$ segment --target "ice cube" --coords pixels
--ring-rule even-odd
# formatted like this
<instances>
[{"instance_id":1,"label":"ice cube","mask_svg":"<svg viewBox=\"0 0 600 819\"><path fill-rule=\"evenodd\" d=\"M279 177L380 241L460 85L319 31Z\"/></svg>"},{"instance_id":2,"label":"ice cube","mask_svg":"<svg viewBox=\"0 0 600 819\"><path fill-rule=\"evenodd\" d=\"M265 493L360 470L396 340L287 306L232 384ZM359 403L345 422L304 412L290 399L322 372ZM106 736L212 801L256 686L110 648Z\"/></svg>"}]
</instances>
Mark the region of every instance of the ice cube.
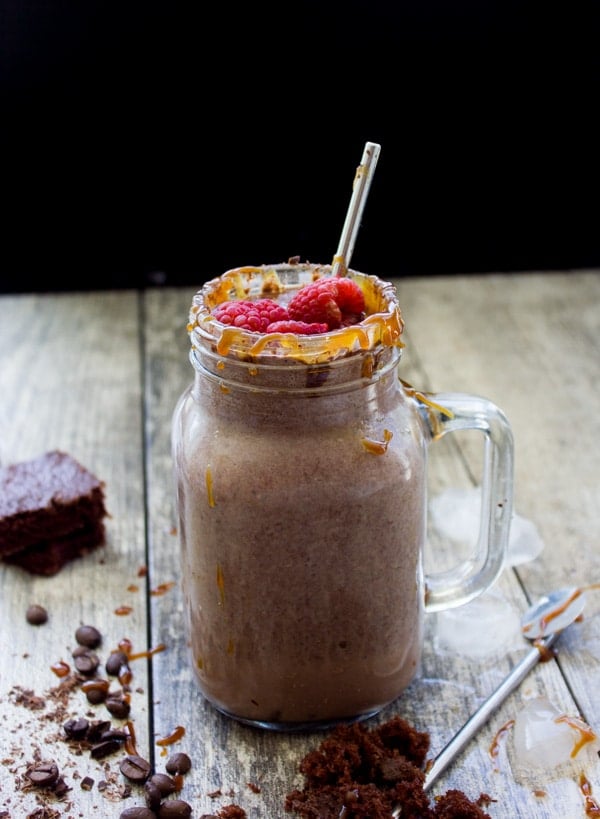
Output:
<instances>
[{"instance_id":1,"label":"ice cube","mask_svg":"<svg viewBox=\"0 0 600 819\"><path fill-rule=\"evenodd\" d=\"M520 622L518 614L499 592L492 590L481 595L465 605L440 612L436 616L435 630L433 639L436 651L443 651L470 657L481 657L493 654L503 654L509 650L522 647L520 636Z\"/></svg>"},{"instance_id":2,"label":"ice cube","mask_svg":"<svg viewBox=\"0 0 600 819\"><path fill-rule=\"evenodd\" d=\"M514 513L511 522L506 565L511 566L516 566L534 559L543 551L544 544L537 528L533 522Z\"/></svg>"},{"instance_id":3,"label":"ice cube","mask_svg":"<svg viewBox=\"0 0 600 819\"><path fill-rule=\"evenodd\" d=\"M515 765L520 769L551 769L572 761L587 743L596 741L596 736L590 727L578 717L571 717L563 713L546 697L540 696L529 701L516 717L513 732L513 745Z\"/></svg>"},{"instance_id":4,"label":"ice cube","mask_svg":"<svg viewBox=\"0 0 600 819\"><path fill-rule=\"evenodd\" d=\"M479 529L481 498L481 488L450 488L431 498L429 506L430 520L432 526L439 535L454 542L463 544L473 551L476 547ZM515 566L534 559L539 556L545 545L534 523L513 512L510 528L506 562L506 566Z\"/></svg>"}]
</instances>

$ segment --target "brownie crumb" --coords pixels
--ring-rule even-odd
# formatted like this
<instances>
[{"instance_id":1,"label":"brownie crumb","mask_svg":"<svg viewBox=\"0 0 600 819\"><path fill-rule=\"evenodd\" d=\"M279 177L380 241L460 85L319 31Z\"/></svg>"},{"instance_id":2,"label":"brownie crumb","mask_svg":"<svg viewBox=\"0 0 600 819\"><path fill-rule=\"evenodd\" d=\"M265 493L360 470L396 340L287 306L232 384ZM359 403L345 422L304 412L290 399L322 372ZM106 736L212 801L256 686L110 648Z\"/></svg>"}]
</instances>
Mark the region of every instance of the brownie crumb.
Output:
<instances>
[{"instance_id":1,"label":"brownie crumb","mask_svg":"<svg viewBox=\"0 0 600 819\"><path fill-rule=\"evenodd\" d=\"M290 792L285 799L285 811L307 819L390 819L393 809L401 805L403 819L492 819L479 804L489 804L492 798L482 794L476 803L459 790L452 790L432 801L423 789L425 775L423 770L430 743L429 734L418 731L402 718L396 717L382 725L369 729L362 723L338 726L314 749L301 760L299 768L305 779L304 787Z\"/></svg>"},{"instance_id":2,"label":"brownie crumb","mask_svg":"<svg viewBox=\"0 0 600 819\"><path fill-rule=\"evenodd\" d=\"M217 815L219 819L246 819L247 815L244 809L236 805L228 805L220 809Z\"/></svg>"}]
</instances>

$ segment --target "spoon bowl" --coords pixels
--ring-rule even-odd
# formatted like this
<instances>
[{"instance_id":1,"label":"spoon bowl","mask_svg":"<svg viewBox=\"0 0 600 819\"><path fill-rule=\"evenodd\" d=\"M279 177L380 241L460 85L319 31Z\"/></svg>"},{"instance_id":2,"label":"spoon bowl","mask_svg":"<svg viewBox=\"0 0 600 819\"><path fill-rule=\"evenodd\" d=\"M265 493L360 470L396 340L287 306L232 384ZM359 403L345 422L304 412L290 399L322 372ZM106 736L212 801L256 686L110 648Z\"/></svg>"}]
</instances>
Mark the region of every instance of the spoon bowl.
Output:
<instances>
[{"instance_id":1,"label":"spoon bowl","mask_svg":"<svg viewBox=\"0 0 600 819\"><path fill-rule=\"evenodd\" d=\"M527 639L532 640L543 638L552 633L558 633L575 621L582 614L586 600L583 589L576 587L567 587L550 592L543 596L524 613L521 620L522 633Z\"/></svg>"}]
</instances>

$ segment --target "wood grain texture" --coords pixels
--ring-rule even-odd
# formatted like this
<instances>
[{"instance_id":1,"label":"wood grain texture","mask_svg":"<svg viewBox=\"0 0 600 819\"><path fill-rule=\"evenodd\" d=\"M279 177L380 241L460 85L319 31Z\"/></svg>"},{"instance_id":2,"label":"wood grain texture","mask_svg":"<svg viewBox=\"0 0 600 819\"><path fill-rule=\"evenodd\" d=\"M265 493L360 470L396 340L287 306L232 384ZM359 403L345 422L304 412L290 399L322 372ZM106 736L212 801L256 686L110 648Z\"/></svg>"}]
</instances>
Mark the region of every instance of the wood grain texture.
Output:
<instances>
[{"instance_id":1,"label":"wood grain texture","mask_svg":"<svg viewBox=\"0 0 600 819\"><path fill-rule=\"evenodd\" d=\"M16 685L43 693L59 682L49 667L59 659L69 660L77 624L92 622L104 633L107 650L127 635L137 650L165 647L148 661L135 661L132 711L140 752L152 759L158 771L171 751L187 751L194 761L182 793L199 817L232 802L244 807L250 819L284 817L284 795L301 782L297 763L322 737L318 734L281 735L245 727L218 714L202 697L191 674L183 625L178 543L170 449L170 422L177 398L192 379L186 324L193 289L170 288L132 292L1 297L0 301L0 458L3 463L25 459L57 446L69 451L105 481L110 514L107 544L102 551L72 563L53 579L34 578L12 567L0 567L0 650L8 662L0 664L0 728L3 749L0 770L0 806L19 819L34 809L36 796L18 791L15 783L38 746L55 758L73 787L58 815L117 817L124 806L112 785L103 795L96 784L116 769L116 758L105 766L74 755L52 737L58 726L13 703ZM516 619L530 600L553 588L600 581L600 474L594 424L600 410L599 272L405 278L396 282L407 327L401 377L420 389L481 394L501 405L510 419L515 437L515 510L536 524L546 546L536 560L505 570L490 595ZM548 772L514 773L510 731L501 739L497 759L489 753L498 734L532 696L545 695L566 714L580 715L599 732L597 692L600 688L600 592L590 592L584 618L559 638L559 660L538 665L434 788L434 794L456 786L475 799L483 790L497 800L488 807L493 819L560 819L586 815L577 776L584 770L596 799L600 802L599 758L582 752L571 766ZM373 725L399 714L431 735L431 755L440 750L530 647L516 631L510 646L495 648L494 634L489 634L489 650L479 655L446 651L440 638L444 615L428 615L421 672L404 694L371 721ZM444 438L430 447L430 491L432 496L451 486L471 487L477 482L482 454L478 434ZM427 551L427 569L436 570L454 557L454 547L432 536ZM44 603L50 612L50 623L37 629L24 622L28 602ZM97 786L82 792L75 775L89 772ZM70 705L74 714L90 709L79 691ZM158 745L180 725L186 733L171 745ZM126 618L114 614L125 603L134 608ZM147 561L147 579L137 576Z\"/></svg>"}]
</instances>

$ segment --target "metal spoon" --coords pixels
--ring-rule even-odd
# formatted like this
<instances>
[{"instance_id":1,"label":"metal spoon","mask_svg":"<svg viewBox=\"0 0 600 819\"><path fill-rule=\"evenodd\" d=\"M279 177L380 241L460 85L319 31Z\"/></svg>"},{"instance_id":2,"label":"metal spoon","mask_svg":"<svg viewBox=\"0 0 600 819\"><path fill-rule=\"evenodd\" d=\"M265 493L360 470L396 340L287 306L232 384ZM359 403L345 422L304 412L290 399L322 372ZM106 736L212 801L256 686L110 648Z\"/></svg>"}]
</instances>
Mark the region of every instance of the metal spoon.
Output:
<instances>
[{"instance_id":1,"label":"metal spoon","mask_svg":"<svg viewBox=\"0 0 600 819\"><path fill-rule=\"evenodd\" d=\"M545 656L562 631L579 617L585 605L585 594L582 588L569 587L551 592L525 611L521 619L521 625L524 636L535 641L534 647L527 654L511 671L501 684L469 719L437 756L426 774L423 789L429 790L482 726L486 723L491 715L522 681L533 667ZM392 813L394 819L401 816L401 806L397 806Z\"/></svg>"}]
</instances>

